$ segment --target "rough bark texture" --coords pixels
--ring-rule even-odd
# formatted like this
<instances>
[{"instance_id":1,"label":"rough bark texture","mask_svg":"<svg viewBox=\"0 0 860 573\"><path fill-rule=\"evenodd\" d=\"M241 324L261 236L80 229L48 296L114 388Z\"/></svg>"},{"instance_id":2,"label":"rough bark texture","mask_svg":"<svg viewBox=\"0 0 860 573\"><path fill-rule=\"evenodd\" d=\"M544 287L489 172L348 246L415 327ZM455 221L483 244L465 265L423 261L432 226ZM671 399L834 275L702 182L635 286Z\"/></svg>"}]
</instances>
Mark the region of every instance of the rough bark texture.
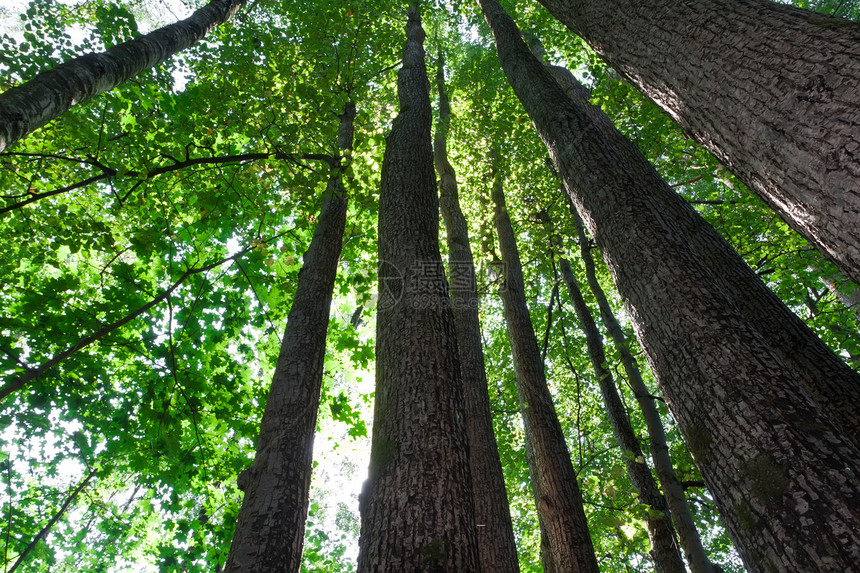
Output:
<instances>
[{"instance_id":1,"label":"rough bark texture","mask_svg":"<svg viewBox=\"0 0 860 573\"><path fill-rule=\"evenodd\" d=\"M860 374L853 370L815 335L813 331L773 293L715 229L709 224L661 178L655 170L642 171L643 182L684 234L695 255L706 265L723 290L764 338L780 359L787 365L809 395L853 443L860 449ZM551 74L565 89L567 94L609 138L621 161L632 164L643 160L641 154L631 141L617 133L610 119L598 108L588 104L581 86L568 70L554 65Z\"/></svg>"},{"instance_id":2,"label":"rough bark texture","mask_svg":"<svg viewBox=\"0 0 860 573\"><path fill-rule=\"evenodd\" d=\"M478 310L479 304L474 262L465 218L460 208L456 176L447 154L447 135L451 112L444 82L444 60L440 53L438 60L437 87L439 95L439 121L434 142L434 160L439 180L440 208L445 225L449 257L449 274L450 296L457 335L466 408L466 422L470 446L469 455L474 496L474 511L478 537L481 569L485 573L519 572L519 565L504 477L493 430Z\"/></svg>"},{"instance_id":3,"label":"rough bark texture","mask_svg":"<svg viewBox=\"0 0 860 573\"><path fill-rule=\"evenodd\" d=\"M216 26L229 20L246 0L212 0L209 4L193 13L191 17L159 29L135 39L110 48L104 52L87 54L64 63L0 94L0 152L23 137L54 119L73 106L114 88L143 71L164 62L175 54L195 44Z\"/></svg>"},{"instance_id":4,"label":"rough bark texture","mask_svg":"<svg viewBox=\"0 0 860 573\"><path fill-rule=\"evenodd\" d=\"M320 398L330 306L346 220L347 198L341 183L342 168L338 167L329 181L325 199L311 243L305 254L266 405L254 462L239 475L239 487L245 492L225 569L225 573L294 573L300 570L311 475L313 444ZM345 151L352 148L355 105L348 103L341 118L338 141L339 148Z\"/></svg>"},{"instance_id":5,"label":"rough bark texture","mask_svg":"<svg viewBox=\"0 0 860 573\"><path fill-rule=\"evenodd\" d=\"M835 354L814 332L771 291L716 230L679 196L655 172L650 175L654 180L650 187L666 212L683 232L695 254L708 268L719 285L790 370L802 387L856 448L860 448L860 375ZM635 147L632 142L626 141L632 151Z\"/></svg>"},{"instance_id":6,"label":"rough bark texture","mask_svg":"<svg viewBox=\"0 0 860 573\"><path fill-rule=\"evenodd\" d=\"M686 571L676 540L666 501L659 489L644 458L640 445L623 405L605 356L601 334L583 297L577 280L567 260L562 257L559 261L562 274L581 327L585 335L588 352L600 389L607 415L615 437L624 457L626 468L632 484L637 489L639 502L662 514L658 517L648 513L646 517L646 525L652 546L651 555L658 573L682 573Z\"/></svg>"},{"instance_id":7,"label":"rough bark texture","mask_svg":"<svg viewBox=\"0 0 860 573\"><path fill-rule=\"evenodd\" d=\"M398 73L399 114L388 137L382 168L379 210L379 296L377 318L375 407L370 468L360 501L362 520L358 572L458 572L479 570L477 535L474 521L465 414L455 330L438 244L438 209L431 143L431 110L423 47L424 35L416 7L409 10L402 70Z\"/></svg>"},{"instance_id":8,"label":"rough bark texture","mask_svg":"<svg viewBox=\"0 0 860 573\"><path fill-rule=\"evenodd\" d=\"M588 528L577 478L547 384L543 362L531 320L525 295L522 270L514 234L506 208L500 176L497 172L493 187L492 196L495 207L495 221L504 268L504 283L500 291L512 352L516 376L515 380L523 420L527 461L541 529L541 553L544 570L548 573L597 573L598 566Z\"/></svg>"},{"instance_id":9,"label":"rough bark texture","mask_svg":"<svg viewBox=\"0 0 860 573\"><path fill-rule=\"evenodd\" d=\"M588 239L575 209L571 205L571 211L576 223L581 256L585 266L587 282L595 297L600 311L602 320L620 355L622 364L635 397L643 413L650 440L650 451L657 476L662 488L687 563L692 573L714 573L714 568L706 554L687 502L684 490L674 470L662 421L654 399L644 382L635 357L631 353L628 341L610 306L603 290L597 278Z\"/></svg>"},{"instance_id":10,"label":"rough bark texture","mask_svg":"<svg viewBox=\"0 0 860 573\"><path fill-rule=\"evenodd\" d=\"M634 163L616 153L614 140L568 97L524 45L514 24L494 0L479 0L492 30L504 71L548 149L577 208L604 255L659 384L748 569L755 571L851 571L860 560L860 455L801 389L795 378L721 290L703 264L693 255L685 238L654 197L652 168L644 158Z\"/></svg>"},{"instance_id":11,"label":"rough bark texture","mask_svg":"<svg viewBox=\"0 0 860 573\"><path fill-rule=\"evenodd\" d=\"M860 65L860 25L763 0L614 0L595 2L576 0L539 0L552 14L591 45L612 66L664 110L785 219L855 281L860 281Z\"/></svg>"}]
</instances>

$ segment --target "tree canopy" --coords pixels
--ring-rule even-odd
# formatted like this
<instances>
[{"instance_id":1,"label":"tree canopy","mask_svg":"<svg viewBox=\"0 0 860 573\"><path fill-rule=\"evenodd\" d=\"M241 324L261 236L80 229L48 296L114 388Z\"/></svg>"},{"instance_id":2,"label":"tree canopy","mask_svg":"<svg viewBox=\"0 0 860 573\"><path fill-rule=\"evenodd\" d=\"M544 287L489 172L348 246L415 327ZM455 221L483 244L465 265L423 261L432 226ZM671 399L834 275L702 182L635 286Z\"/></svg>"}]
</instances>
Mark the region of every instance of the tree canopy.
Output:
<instances>
[{"instance_id":1,"label":"tree canopy","mask_svg":"<svg viewBox=\"0 0 860 573\"><path fill-rule=\"evenodd\" d=\"M358 531L357 492L366 476L373 387L377 207L384 142L398 109L395 81L400 62L407 5L376 0L252 0L195 46L71 110L0 153L0 381L0 463L3 571L143 570L216 572L224 564L242 498L235 480L251 462L280 338L336 156L339 115L349 100L357 106L355 144L344 171L350 202L332 307L303 571L354 571ZM573 305L563 295L558 255L567 257L585 285L575 222L545 149L503 75L476 3L455 1L422 4L428 61L443 52L452 112L447 142L475 255L493 423L504 470L522 571L541 571L537 517L529 485L510 349L497 290L499 249L493 234L491 191L495 170L501 170L525 276L525 292L546 365L547 378L578 476L601 571L652 571L646 528L649 507L638 504L605 412ZM591 91L590 101L602 108L684 198L717 229L778 296L854 369L860 364L857 309L843 303L858 288L628 83L534 1L518 0L505 4L523 31L543 44L545 62L568 66ZM107 48L189 15L201 2L31 0L20 16L0 8L0 92L76 56ZM672 453L709 556L727 571L743 570L694 462L664 406L660 405ZM647 456L647 433L615 349L606 358ZM795 1L796 6L852 19L860 19L860 4L853 0ZM599 278L626 330L631 329L608 273L597 255ZM639 348L633 348L650 389L658 393ZM586 301L598 317L594 297L585 291Z\"/></svg>"}]
</instances>

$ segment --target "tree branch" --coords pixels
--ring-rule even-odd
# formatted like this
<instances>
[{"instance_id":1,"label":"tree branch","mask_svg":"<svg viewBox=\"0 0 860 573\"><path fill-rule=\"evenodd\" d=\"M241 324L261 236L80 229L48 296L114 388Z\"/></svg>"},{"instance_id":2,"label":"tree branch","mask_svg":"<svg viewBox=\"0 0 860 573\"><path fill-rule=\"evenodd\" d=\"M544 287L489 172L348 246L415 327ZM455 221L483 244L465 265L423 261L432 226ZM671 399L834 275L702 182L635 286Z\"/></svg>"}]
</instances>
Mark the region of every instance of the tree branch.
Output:
<instances>
[{"instance_id":1,"label":"tree branch","mask_svg":"<svg viewBox=\"0 0 860 573\"><path fill-rule=\"evenodd\" d=\"M64 360L79 350L100 339L135 319L164 300L189 277L212 269L227 262L236 260L255 247L249 246L235 255L212 263L202 267L188 269L167 289L149 302L117 321L104 327L92 334L83 338L77 343L66 350L59 353L38 367L30 370L22 376L0 388L0 401L12 393L20 389L29 382L37 378L46 371Z\"/></svg>"},{"instance_id":2,"label":"tree branch","mask_svg":"<svg viewBox=\"0 0 860 573\"><path fill-rule=\"evenodd\" d=\"M201 165L236 163L266 159L273 157L277 159L287 159L291 156L278 152L273 153L253 153L213 157L188 158L182 161L178 161L172 158L173 164L155 168L148 172L132 171L125 172L122 177L140 179L129 192L124 195L121 201L125 200L131 192L142 182L163 174L173 172L190 166ZM25 206L41 199L75 190L99 181L116 177L121 170L107 167L96 161L81 161L101 168L103 173L55 190L34 194L27 199L0 209L0 215ZM324 156L328 161L332 162L336 159L329 156ZM318 156L311 159L322 159L323 156Z\"/></svg>"},{"instance_id":3,"label":"tree branch","mask_svg":"<svg viewBox=\"0 0 860 573\"><path fill-rule=\"evenodd\" d=\"M52 527L62 516L70 505L96 474L97 469L91 469L90 473L86 477L73 491L66 499L62 506L47 524L42 528L19 556L7 573L13 573L22 563L39 542L45 537Z\"/></svg>"}]
</instances>

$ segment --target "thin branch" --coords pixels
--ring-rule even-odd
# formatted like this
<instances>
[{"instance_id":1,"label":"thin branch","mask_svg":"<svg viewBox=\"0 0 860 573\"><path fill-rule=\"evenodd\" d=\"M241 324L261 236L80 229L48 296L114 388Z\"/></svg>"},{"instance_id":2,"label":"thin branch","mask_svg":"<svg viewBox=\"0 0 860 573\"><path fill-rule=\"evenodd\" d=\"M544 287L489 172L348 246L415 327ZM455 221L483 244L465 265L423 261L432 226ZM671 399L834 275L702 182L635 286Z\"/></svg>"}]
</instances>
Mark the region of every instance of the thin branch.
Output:
<instances>
[{"instance_id":1,"label":"thin branch","mask_svg":"<svg viewBox=\"0 0 860 573\"><path fill-rule=\"evenodd\" d=\"M130 322L164 300L189 277L210 270L223 264L237 259L254 248L250 245L235 255L198 268L192 268L185 271L171 286L149 302L114 323L105 326L96 332L83 338L76 344L64 351L57 354L37 368L32 369L21 377L0 388L0 400L20 389L30 381L36 379L47 370L61 362L76 352Z\"/></svg>"},{"instance_id":2,"label":"thin branch","mask_svg":"<svg viewBox=\"0 0 860 573\"><path fill-rule=\"evenodd\" d=\"M372 79L389 71L399 66L402 62L402 60L398 60L398 61L390 66L381 69L377 72L371 75L367 78L368 80Z\"/></svg>"},{"instance_id":3,"label":"thin branch","mask_svg":"<svg viewBox=\"0 0 860 573\"><path fill-rule=\"evenodd\" d=\"M84 159L55 154L45 153L8 152L3 152L0 156L1 157L11 156L43 158L57 159L70 162L83 164L94 165L94 162L90 159Z\"/></svg>"},{"instance_id":4,"label":"thin branch","mask_svg":"<svg viewBox=\"0 0 860 573\"><path fill-rule=\"evenodd\" d=\"M735 204L739 202L735 200L688 200L687 202L693 205L712 205Z\"/></svg>"},{"instance_id":5,"label":"thin branch","mask_svg":"<svg viewBox=\"0 0 860 573\"><path fill-rule=\"evenodd\" d=\"M0 469L5 469L7 474L7 488L9 499L9 507L7 528L7 532L5 536L4 553L4 564L8 562L8 553L12 527L13 503L12 477L11 473L12 469L12 462L11 457L2 464L0 464Z\"/></svg>"},{"instance_id":6,"label":"thin branch","mask_svg":"<svg viewBox=\"0 0 860 573\"><path fill-rule=\"evenodd\" d=\"M129 178L141 178L124 196L121 201L125 200L142 182L163 174L173 172L191 166L198 165L236 163L266 159L273 157L277 159L290 159L292 156L276 152L274 153L254 153L214 157L208 157L192 158L181 161L174 160L173 164L155 168L147 172L133 171L126 172L122 177ZM115 177L119 174L120 170L107 167L92 159L85 163L99 167L104 172L60 189L34 194L25 200L0 208L0 215L25 206L41 199L79 189L95 182ZM321 157L313 157L310 159L321 159ZM326 156L329 160L334 161L331 157Z\"/></svg>"},{"instance_id":7,"label":"thin branch","mask_svg":"<svg viewBox=\"0 0 860 573\"><path fill-rule=\"evenodd\" d=\"M13 353L8 349L3 346L0 350L1 351L14 361L21 367L26 371L31 370L30 366L25 363L22 359Z\"/></svg>"},{"instance_id":8,"label":"thin branch","mask_svg":"<svg viewBox=\"0 0 860 573\"><path fill-rule=\"evenodd\" d=\"M543 343L541 355L542 361L545 361L547 353L549 337L553 318L553 302L558 299L559 280L556 276L556 281L551 292L550 302L547 306L547 321L543 339ZM555 267L555 262L553 259L553 267Z\"/></svg>"},{"instance_id":9,"label":"thin branch","mask_svg":"<svg viewBox=\"0 0 860 573\"><path fill-rule=\"evenodd\" d=\"M46 192L34 194L27 199L2 208L0 208L0 215L25 206L41 199L71 191L84 187L92 183L106 179L113 175L110 173L102 173L102 174L94 176L62 188Z\"/></svg>"},{"instance_id":10,"label":"thin branch","mask_svg":"<svg viewBox=\"0 0 860 573\"><path fill-rule=\"evenodd\" d=\"M263 309L265 316L271 327L273 331L277 332L277 327L273 323L267 309L265 304L260 299L249 276L240 262L237 261L237 264L240 270L245 277L257 301Z\"/></svg>"},{"instance_id":11,"label":"thin branch","mask_svg":"<svg viewBox=\"0 0 860 573\"><path fill-rule=\"evenodd\" d=\"M54 516L36 535L30 543L19 556L16 561L8 571L8 573L13 573L35 547L39 541L43 539L48 533L53 525L60 519L70 505L96 474L96 469L91 469L90 473L86 477L73 491L67 498L64 503Z\"/></svg>"},{"instance_id":12,"label":"thin branch","mask_svg":"<svg viewBox=\"0 0 860 573\"><path fill-rule=\"evenodd\" d=\"M700 175L698 176L693 178L689 180L682 182L673 184L670 186L674 188L687 185L697 182L702 179L705 175Z\"/></svg>"},{"instance_id":13,"label":"thin branch","mask_svg":"<svg viewBox=\"0 0 860 573\"><path fill-rule=\"evenodd\" d=\"M835 17L839 11L840 11L844 4L844 0L840 0L839 4L832 10L830 15Z\"/></svg>"}]
</instances>

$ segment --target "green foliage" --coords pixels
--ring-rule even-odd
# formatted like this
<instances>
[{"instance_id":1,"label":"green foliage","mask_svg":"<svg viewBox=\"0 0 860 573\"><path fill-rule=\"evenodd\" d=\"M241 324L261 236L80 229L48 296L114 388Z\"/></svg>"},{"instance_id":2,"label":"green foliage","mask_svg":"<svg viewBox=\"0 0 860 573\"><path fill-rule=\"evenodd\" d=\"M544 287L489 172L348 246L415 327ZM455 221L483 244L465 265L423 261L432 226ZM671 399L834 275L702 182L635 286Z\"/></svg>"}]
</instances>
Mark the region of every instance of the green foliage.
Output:
<instances>
[{"instance_id":1,"label":"green foliage","mask_svg":"<svg viewBox=\"0 0 860 573\"><path fill-rule=\"evenodd\" d=\"M0 155L0 306L0 388L72 349L72 353L0 403L0 475L8 568L94 468L98 470L26 558L26 571L118 570L212 571L224 563L241 500L235 477L250 464L279 343L305 250L310 242L330 168L319 156L336 156L337 116L348 99L358 104L355 145L347 172L350 207L330 323L316 459L337 458L316 466L305 546L303 571L352 571L358 532L357 501L325 486L334 473L360 485L368 463L366 447L372 400L377 195L384 142L397 108L394 82L401 52L405 5L374 0L257 0L195 48L62 116ZM652 570L644 521L652 510L638 503L606 420L571 305L554 292L557 256L578 252L560 184L546 164L546 152L497 65L485 27L472 2L427 5L428 53L444 50L453 112L449 144L476 258L493 421L505 474L523 572L540 571L540 544L507 336L496 291L501 284L490 216L491 148L505 159L505 191L521 250L533 322L542 344L545 331L548 378L582 490L602 571ZM592 88L592 97L681 193L722 233L791 308L800 313L824 340L849 360L860 357L856 319L821 282L836 271L668 120L533 2L509 3L526 33L543 40L547 61L574 67ZM0 37L0 92L76 55L114 45L162 24L161 4L99 0L71 5L53 0L32 0L17 25ZM693 512L711 554L730 571L740 570L707 489L690 486ZM693 483L702 478L664 407L672 453L682 480ZM644 437L644 424L619 373L617 352L608 352L608 364L618 379L635 428ZM856 17L857 3L828 1L797 4ZM620 317L625 314L605 266L598 273ZM771 476L772 468L762 462L749 466L753 474ZM651 388L656 388L638 348L634 348Z\"/></svg>"}]
</instances>

